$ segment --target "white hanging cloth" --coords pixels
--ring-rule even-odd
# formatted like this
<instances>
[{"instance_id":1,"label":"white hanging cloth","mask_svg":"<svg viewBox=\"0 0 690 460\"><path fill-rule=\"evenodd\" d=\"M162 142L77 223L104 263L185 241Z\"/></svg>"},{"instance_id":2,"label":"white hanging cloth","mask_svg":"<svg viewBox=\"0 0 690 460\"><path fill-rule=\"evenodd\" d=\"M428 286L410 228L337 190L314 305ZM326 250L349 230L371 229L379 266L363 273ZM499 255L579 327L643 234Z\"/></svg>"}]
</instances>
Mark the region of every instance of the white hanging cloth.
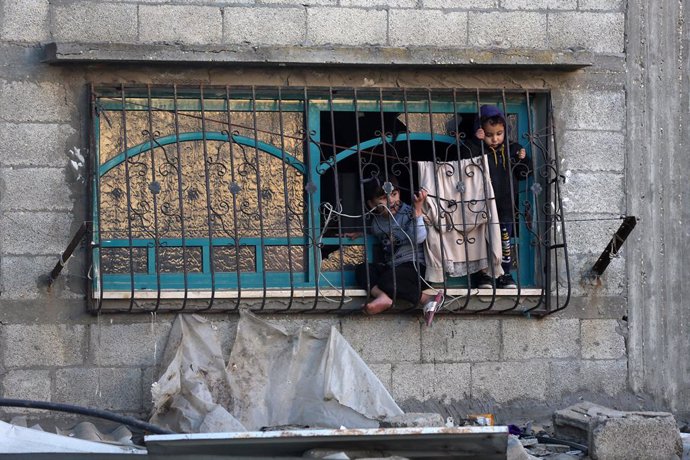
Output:
<instances>
[{"instance_id":1,"label":"white hanging cloth","mask_svg":"<svg viewBox=\"0 0 690 460\"><path fill-rule=\"evenodd\" d=\"M491 276L498 277L504 273L501 266L502 254L500 229L497 210L490 178L486 154L472 158L449 162L418 162L419 186L429 192L424 205L425 220L428 226L425 244L426 270L425 278L430 282L443 282L445 272L452 277L464 276L485 269Z\"/></svg>"}]
</instances>

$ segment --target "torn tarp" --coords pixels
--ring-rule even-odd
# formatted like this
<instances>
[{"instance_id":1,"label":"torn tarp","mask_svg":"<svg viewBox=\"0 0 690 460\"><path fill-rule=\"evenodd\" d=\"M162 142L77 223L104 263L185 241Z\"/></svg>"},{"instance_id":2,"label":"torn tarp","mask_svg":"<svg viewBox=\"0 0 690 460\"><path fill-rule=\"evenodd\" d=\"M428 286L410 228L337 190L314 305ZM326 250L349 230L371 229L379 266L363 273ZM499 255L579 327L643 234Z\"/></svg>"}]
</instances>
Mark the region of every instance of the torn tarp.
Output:
<instances>
[{"instance_id":1,"label":"torn tarp","mask_svg":"<svg viewBox=\"0 0 690 460\"><path fill-rule=\"evenodd\" d=\"M219 340L210 323L198 316L179 315L176 320L166 349L167 369L153 388L154 408L152 423L180 432L199 432L257 430L267 426L296 425L327 428L369 428L378 427L378 420L403 414L383 385L337 330L332 327L328 338L320 338L306 327L292 333L246 312L242 312L227 366L223 362Z\"/></svg>"}]
</instances>

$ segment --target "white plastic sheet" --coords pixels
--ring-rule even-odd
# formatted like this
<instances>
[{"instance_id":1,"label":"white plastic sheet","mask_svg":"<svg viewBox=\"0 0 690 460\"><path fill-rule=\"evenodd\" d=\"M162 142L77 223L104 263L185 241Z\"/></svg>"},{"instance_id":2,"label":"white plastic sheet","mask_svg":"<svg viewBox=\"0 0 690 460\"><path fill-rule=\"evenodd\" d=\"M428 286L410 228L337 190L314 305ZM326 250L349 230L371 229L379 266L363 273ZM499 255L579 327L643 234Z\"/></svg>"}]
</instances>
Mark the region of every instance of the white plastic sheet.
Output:
<instances>
[{"instance_id":1,"label":"white plastic sheet","mask_svg":"<svg viewBox=\"0 0 690 460\"><path fill-rule=\"evenodd\" d=\"M151 422L181 432L230 432L261 429L268 426L293 425L328 428L376 428L379 419L403 414L384 386L336 329L332 328L327 338L319 337L305 327L293 334L247 312L242 311L235 341L226 367L223 361L218 338L210 323L198 316L179 315L176 320L166 350L168 368L153 388L154 412Z\"/></svg>"},{"instance_id":2,"label":"white plastic sheet","mask_svg":"<svg viewBox=\"0 0 690 460\"><path fill-rule=\"evenodd\" d=\"M43 453L75 453L132 454L146 454L146 450L131 446L114 445L86 440L73 437L50 433L35 429L18 426L0 421L0 454Z\"/></svg>"}]
</instances>

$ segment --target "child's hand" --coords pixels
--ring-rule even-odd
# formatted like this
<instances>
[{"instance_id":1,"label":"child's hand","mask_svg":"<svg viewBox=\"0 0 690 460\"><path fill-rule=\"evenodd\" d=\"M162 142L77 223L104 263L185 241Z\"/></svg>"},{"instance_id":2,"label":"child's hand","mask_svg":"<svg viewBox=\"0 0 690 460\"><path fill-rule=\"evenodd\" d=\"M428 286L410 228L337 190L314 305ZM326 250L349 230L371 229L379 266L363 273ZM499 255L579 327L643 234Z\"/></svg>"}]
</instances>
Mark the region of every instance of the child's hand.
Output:
<instances>
[{"instance_id":1,"label":"child's hand","mask_svg":"<svg viewBox=\"0 0 690 460\"><path fill-rule=\"evenodd\" d=\"M345 237L351 239L355 239L360 237L363 236L363 232L346 232L341 235L343 237Z\"/></svg>"},{"instance_id":2,"label":"child's hand","mask_svg":"<svg viewBox=\"0 0 690 460\"><path fill-rule=\"evenodd\" d=\"M414 208L415 212L415 217L419 217L423 215L422 208L423 204L427 197L428 193L425 189L421 189L417 194L414 194L413 201Z\"/></svg>"},{"instance_id":3,"label":"child's hand","mask_svg":"<svg viewBox=\"0 0 690 460\"><path fill-rule=\"evenodd\" d=\"M525 159L526 155L526 150L523 148L519 150L516 156L519 160L521 160Z\"/></svg>"},{"instance_id":4,"label":"child's hand","mask_svg":"<svg viewBox=\"0 0 690 460\"><path fill-rule=\"evenodd\" d=\"M481 128L479 128L475 133L475 137L480 140L484 140L485 136L485 133L483 129Z\"/></svg>"}]
</instances>

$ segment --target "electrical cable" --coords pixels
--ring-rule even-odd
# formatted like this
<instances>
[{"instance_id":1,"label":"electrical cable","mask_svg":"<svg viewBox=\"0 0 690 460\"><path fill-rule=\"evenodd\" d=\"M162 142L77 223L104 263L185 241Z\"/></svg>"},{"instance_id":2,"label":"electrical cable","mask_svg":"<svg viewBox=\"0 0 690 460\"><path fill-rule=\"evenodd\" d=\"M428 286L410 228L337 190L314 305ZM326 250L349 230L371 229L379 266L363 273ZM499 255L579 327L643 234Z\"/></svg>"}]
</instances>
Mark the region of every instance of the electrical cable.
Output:
<instances>
[{"instance_id":1,"label":"electrical cable","mask_svg":"<svg viewBox=\"0 0 690 460\"><path fill-rule=\"evenodd\" d=\"M175 432L128 416L124 416L105 410L74 405L43 401L18 399L0 398L0 407L17 407L57 411L94 417L119 423L156 434L176 434Z\"/></svg>"}]
</instances>

